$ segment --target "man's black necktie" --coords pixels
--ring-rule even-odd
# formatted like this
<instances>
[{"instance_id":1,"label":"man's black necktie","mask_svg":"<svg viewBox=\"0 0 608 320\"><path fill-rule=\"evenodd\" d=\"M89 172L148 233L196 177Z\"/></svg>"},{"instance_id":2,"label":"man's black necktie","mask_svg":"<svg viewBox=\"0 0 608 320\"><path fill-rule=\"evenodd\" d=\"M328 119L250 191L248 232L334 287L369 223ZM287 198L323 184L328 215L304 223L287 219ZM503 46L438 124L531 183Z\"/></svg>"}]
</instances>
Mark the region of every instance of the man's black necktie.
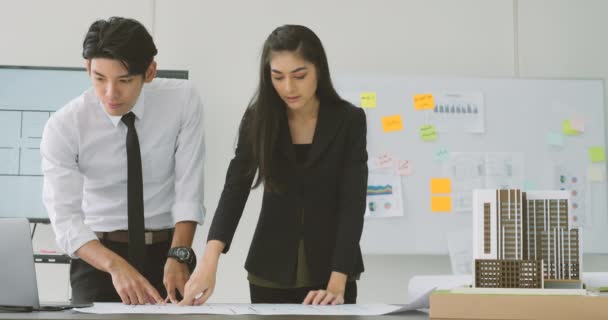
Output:
<instances>
[{"instance_id":1,"label":"man's black necktie","mask_svg":"<svg viewBox=\"0 0 608 320\"><path fill-rule=\"evenodd\" d=\"M135 120L135 116L131 111L123 116L121 120L127 125L128 129L126 140L126 144L128 163L128 231L129 241L128 248L129 262L142 274L145 262L144 215L143 189L142 168L140 149L137 133L134 124Z\"/></svg>"}]
</instances>

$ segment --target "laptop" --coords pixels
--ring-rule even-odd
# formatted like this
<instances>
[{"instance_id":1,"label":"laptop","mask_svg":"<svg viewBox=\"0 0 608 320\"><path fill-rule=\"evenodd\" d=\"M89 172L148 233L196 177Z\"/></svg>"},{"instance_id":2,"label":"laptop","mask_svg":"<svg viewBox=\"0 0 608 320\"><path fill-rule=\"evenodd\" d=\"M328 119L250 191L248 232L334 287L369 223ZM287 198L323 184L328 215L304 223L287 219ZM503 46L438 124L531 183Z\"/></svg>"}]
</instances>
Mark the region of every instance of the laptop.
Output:
<instances>
[{"instance_id":1,"label":"laptop","mask_svg":"<svg viewBox=\"0 0 608 320\"><path fill-rule=\"evenodd\" d=\"M39 299L34 261L34 256L30 234L30 228L29 221L24 218L0 218L0 257L2 257L2 264L0 268L0 309L12 311L57 310L62 310L81 307L91 306L91 304L84 305L80 304L62 303L40 304Z\"/></svg>"}]
</instances>

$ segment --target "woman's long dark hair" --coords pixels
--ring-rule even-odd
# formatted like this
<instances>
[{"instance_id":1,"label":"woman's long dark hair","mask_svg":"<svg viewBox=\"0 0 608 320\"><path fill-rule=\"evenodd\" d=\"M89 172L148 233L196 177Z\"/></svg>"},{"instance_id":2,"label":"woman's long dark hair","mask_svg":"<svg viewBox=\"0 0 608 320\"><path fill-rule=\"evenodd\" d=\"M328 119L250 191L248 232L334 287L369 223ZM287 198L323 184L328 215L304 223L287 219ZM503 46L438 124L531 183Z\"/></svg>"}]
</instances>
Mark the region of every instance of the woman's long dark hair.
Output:
<instances>
[{"instance_id":1,"label":"woman's long dark hair","mask_svg":"<svg viewBox=\"0 0 608 320\"><path fill-rule=\"evenodd\" d=\"M267 191L280 191L281 187L278 184L274 175L272 162L280 128L280 122L285 120L285 104L272 85L270 63L272 53L284 51L292 52L315 66L317 74L317 84L316 95L322 105L331 106L342 101L332 85L326 54L321 42L314 32L305 26L295 25L284 25L277 28L269 35L264 44L260 64L260 78L257 90L249 105L240 129L245 131L245 136L248 140L248 145L251 149L253 158L249 172L250 176L259 173L253 185L253 189L263 182Z\"/></svg>"}]
</instances>

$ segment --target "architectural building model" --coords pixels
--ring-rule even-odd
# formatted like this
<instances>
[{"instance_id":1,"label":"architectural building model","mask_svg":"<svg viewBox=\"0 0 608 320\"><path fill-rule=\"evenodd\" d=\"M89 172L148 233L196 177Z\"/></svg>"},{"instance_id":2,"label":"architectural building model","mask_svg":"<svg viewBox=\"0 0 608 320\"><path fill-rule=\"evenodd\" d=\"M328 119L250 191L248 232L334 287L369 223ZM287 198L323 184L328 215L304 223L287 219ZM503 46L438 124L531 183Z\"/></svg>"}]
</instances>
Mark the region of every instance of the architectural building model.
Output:
<instances>
[{"instance_id":1,"label":"architectural building model","mask_svg":"<svg viewBox=\"0 0 608 320\"><path fill-rule=\"evenodd\" d=\"M477 288L554 288L581 289L582 285L580 273L582 269L581 230L569 227L569 191L531 191L486 189L473 191L473 277L473 286Z\"/></svg>"}]
</instances>

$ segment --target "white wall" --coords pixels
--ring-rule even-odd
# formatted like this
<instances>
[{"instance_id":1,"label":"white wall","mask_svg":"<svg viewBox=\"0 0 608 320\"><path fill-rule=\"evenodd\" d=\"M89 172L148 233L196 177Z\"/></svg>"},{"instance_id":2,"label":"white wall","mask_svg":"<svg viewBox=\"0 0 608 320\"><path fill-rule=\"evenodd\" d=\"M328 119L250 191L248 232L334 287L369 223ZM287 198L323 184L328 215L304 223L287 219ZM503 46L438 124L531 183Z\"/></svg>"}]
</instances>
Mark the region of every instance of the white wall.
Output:
<instances>
[{"instance_id":1,"label":"white wall","mask_svg":"<svg viewBox=\"0 0 608 320\"><path fill-rule=\"evenodd\" d=\"M133 17L145 24L154 35L159 51L159 69L188 69L204 100L207 143L205 202L208 212L206 223L196 235L196 247L200 251L221 191L228 162L233 154L233 145L239 119L256 86L258 61L262 44L268 33L277 26L286 23L304 24L312 28L324 42L333 74L357 72L377 72L416 75L562 77L608 77L607 2L600 0L593 1L442 0L310 0L305 2L270 0L181 1L161 0L102 1L72 0L39 1L29 0L0 0L0 65L82 66L81 45L84 34L93 20L114 15ZM400 256L366 255L366 270L360 282L359 302L376 301L402 303L406 300L407 281L414 274L449 273L449 259L444 256ZM261 202L261 192L255 191L251 195L230 253L222 257L216 292L211 302L248 302L248 290L243 265ZM38 265L42 300L58 300L66 297L68 279L66 267ZM589 271L608 270L608 257L585 256L585 269ZM53 247L53 233L45 226L39 229L34 248Z\"/></svg>"}]
</instances>

